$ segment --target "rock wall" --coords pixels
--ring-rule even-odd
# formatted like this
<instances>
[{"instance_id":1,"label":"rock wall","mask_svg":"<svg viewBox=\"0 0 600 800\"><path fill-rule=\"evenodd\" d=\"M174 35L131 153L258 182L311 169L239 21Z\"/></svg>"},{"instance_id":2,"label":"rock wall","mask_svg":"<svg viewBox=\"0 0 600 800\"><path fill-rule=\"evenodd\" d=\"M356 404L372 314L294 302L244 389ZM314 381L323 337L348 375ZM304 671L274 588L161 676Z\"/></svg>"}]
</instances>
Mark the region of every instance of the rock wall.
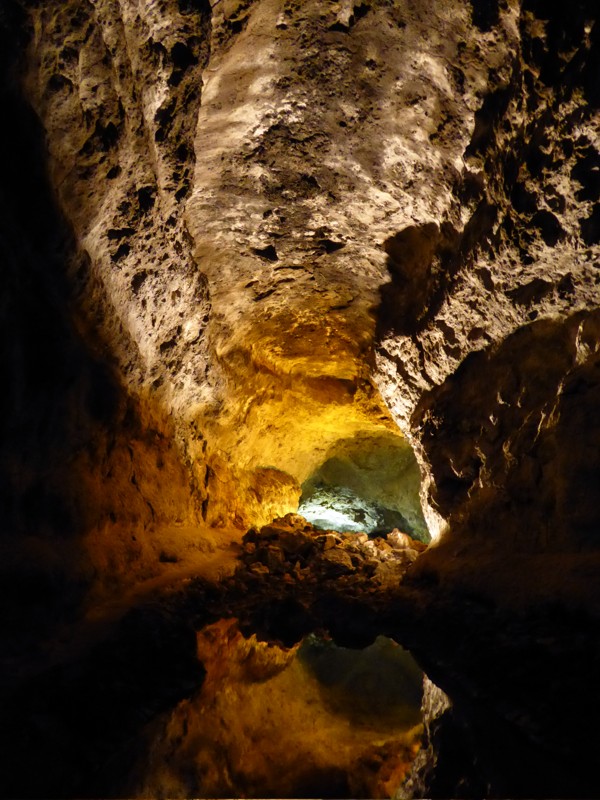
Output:
<instances>
[{"instance_id":1,"label":"rock wall","mask_svg":"<svg viewBox=\"0 0 600 800\"><path fill-rule=\"evenodd\" d=\"M2 553L2 593L8 612L3 621L3 633L23 635L35 642L39 626L55 626L57 616L77 610L91 584L114 588L115 578L140 579L156 570L162 545L151 535L156 528L190 525L199 515L199 500L190 492L190 480L172 424L158 404L146 403L127 386L127 373L119 370L113 354L118 345L105 330L95 329L84 308L89 299L98 315L111 305L105 300L97 307L87 293L89 262L59 196L58 187L66 188L48 151L53 141L24 96L22 81L26 63L26 45L32 40L27 15L17 4L4 4L0 21L2 41L2 103L10 123L2 127L1 239L2 257L2 365L3 369L2 416L0 546ZM75 150L70 157L71 168L84 169ZM100 304L101 284L97 278L93 294ZM84 218L82 195L74 206ZM12 650L13 639L4 652Z\"/></svg>"},{"instance_id":2,"label":"rock wall","mask_svg":"<svg viewBox=\"0 0 600 800\"><path fill-rule=\"evenodd\" d=\"M587 451L591 426L583 421L595 404L597 359L598 251L598 93L594 78L598 65L598 31L591 5L580 2L566 21L556 6L523 2L516 17L501 7L493 18L473 16L481 41L497 40L499 21L513 19L502 68L491 71L469 142L463 153L465 167L453 202L465 222L450 246L424 226L407 229L387 243L392 283L383 292L384 303L407 304L415 281L428 293L423 307L407 321L392 320L382 326L378 351L379 383L390 405L421 442L430 465L432 505L453 530L485 531L528 548L595 546L595 511L589 508L594 457ZM441 232L453 220L450 216L438 220ZM566 448L574 461L565 469Z\"/></svg>"},{"instance_id":3,"label":"rock wall","mask_svg":"<svg viewBox=\"0 0 600 800\"><path fill-rule=\"evenodd\" d=\"M379 401L375 384L406 436L424 442L421 453L426 478L432 482L428 501L431 528L438 529L464 494L479 492L486 503L528 444L507 445L506 464L491 464L484 441L477 441L482 424L491 427L489 447L498 450L504 408L515 406L521 381L545 366L544 350L583 324L571 365L558 366L553 388L530 401L552 426L552 396L586 351L593 363L593 322L584 322L597 297L597 49L591 7L581 2L565 26L558 10L533 4L153 3L141 10L115 3L45 4L33 8L27 23L31 35L22 86L47 135L50 178L77 251L69 257L64 273L75 294L79 325L86 339L106 348L127 391L156 415L168 415L206 520L214 526L268 521L268 514L292 509L302 483L339 440L361 433L394 429ZM441 455L447 402L455 371L471 353L485 353L498 369L512 360L517 374L523 359L507 340L522 328L539 340L541 365L533 357L508 384L477 411L455 401L465 440ZM471 367L485 386L499 382L491 363L489 379L480 362ZM532 409L506 423L513 437Z\"/></svg>"}]
</instances>

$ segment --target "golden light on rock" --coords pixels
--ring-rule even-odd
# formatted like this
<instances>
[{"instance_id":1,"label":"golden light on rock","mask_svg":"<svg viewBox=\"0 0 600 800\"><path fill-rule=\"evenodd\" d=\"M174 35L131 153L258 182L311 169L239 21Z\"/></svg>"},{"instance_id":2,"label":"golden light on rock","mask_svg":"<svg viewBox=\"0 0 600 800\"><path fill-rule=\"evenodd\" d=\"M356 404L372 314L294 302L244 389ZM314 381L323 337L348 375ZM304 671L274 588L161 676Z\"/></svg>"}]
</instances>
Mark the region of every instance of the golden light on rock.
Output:
<instances>
[{"instance_id":1,"label":"golden light on rock","mask_svg":"<svg viewBox=\"0 0 600 800\"><path fill-rule=\"evenodd\" d=\"M211 511L210 519L216 522L217 517L242 520L241 525L265 524L272 518L297 509L301 486L320 465L335 453L337 447L353 440L396 440L400 451L404 440L372 385L366 379L358 377L348 380L326 375L312 378L302 374L302 370L284 374L266 370L244 371L239 361L236 384L229 393L227 406L222 409L217 421L203 419L203 429L208 431L208 458L215 475L213 489L222 489L223 499L219 510ZM226 483L230 485L230 511L224 511ZM218 507L217 493L211 493L214 510ZM234 478L226 478L228 470Z\"/></svg>"},{"instance_id":2,"label":"golden light on rock","mask_svg":"<svg viewBox=\"0 0 600 800\"><path fill-rule=\"evenodd\" d=\"M182 703L154 730L151 748L135 770L144 777L135 786L135 796L153 796L158 786L179 797L185 792L186 781L192 780L203 797L231 797L243 786L246 796L311 797L317 793L329 796L388 797L402 779L420 746L422 728L419 722L420 673L416 667L403 663L393 642L381 640L363 654L334 648L325 642L309 642L287 649L241 636L235 620L222 620L198 633L198 655L208 672L200 694ZM357 692L372 700L382 695L366 681L374 679L369 662L375 663L379 655L380 680L389 683L402 678L412 683L414 696L397 705L388 698L387 715L368 706L368 702L356 703ZM337 675L327 671L336 668Z\"/></svg>"}]
</instances>

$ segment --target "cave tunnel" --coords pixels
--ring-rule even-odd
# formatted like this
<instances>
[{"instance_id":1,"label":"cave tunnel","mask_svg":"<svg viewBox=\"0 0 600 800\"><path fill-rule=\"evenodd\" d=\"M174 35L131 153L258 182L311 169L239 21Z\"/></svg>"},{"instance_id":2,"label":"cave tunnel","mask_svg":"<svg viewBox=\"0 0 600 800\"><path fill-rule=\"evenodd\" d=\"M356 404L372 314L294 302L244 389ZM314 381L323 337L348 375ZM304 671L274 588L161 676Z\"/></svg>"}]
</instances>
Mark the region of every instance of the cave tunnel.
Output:
<instances>
[{"instance_id":1,"label":"cave tunnel","mask_svg":"<svg viewBox=\"0 0 600 800\"><path fill-rule=\"evenodd\" d=\"M220 619L199 631L201 660L208 672L203 688L187 706L161 725L149 751L139 756L133 793L149 794L167 783L183 792L185 770L192 773L190 785L203 794L239 793L287 796L386 796L406 777L422 742L423 729L421 712L423 673L408 651L395 641L393 625L386 636L374 636L369 622L358 618L355 622L334 588L364 568L364 579L382 588L401 578L425 549L430 538L421 507L420 469L410 444L378 406L372 418L364 415L364 401L354 390L346 397L347 383L331 381L303 388L291 399L270 374L267 387L246 403L246 420L257 424L238 439L239 446L267 466L250 467L237 489L249 484L255 518L261 520L242 536L241 558L253 598L245 597L236 619ZM236 764L237 778L229 775L223 759ZM318 585L316 596L304 595L305 587ZM172 767L165 768L166 755L171 752ZM173 729L182 742L173 745ZM274 519L268 517L274 507L279 509ZM266 764L278 763L276 774ZM240 587L231 587L234 599Z\"/></svg>"},{"instance_id":2,"label":"cave tunnel","mask_svg":"<svg viewBox=\"0 0 600 800\"><path fill-rule=\"evenodd\" d=\"M303 483L298 512L317 528L345 532L364 532L370 535L385 534L396 528L423 542L428 542L430 538L420 504L420 471L410 445L402 437L389 434L376 436L360 436L337 443L324 461Z\"/></svg>"},{"instance_id":3,"label":"cave tunnel","mask_svg":"<svg viewBox=\"0 0 600 800\"><path fill-rule=\"evenodd\" d=\"M124 798L522 798L598 798L597 750L600 709L600 521L598 511L600 367L599 103L600 28L596 1L484 0L324 2L320 0L163 0L151 3L105 0L0 1L0 369L0 798Z\"/></svg>"}]
</instances>

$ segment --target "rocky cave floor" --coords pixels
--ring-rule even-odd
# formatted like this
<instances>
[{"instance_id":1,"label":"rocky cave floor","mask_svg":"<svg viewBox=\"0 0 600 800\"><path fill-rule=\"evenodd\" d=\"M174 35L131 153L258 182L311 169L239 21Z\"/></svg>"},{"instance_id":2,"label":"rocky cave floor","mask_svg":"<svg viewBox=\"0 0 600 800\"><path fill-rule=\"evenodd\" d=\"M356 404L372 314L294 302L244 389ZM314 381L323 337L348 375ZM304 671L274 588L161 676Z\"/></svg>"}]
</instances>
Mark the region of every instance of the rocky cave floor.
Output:
<instances>
[{"instance_id":1,"label":"rocky cave floor","mask_svg":"<svg viewBox=\"0 0 600 800\"><path fill-rule=\"evenodd\" d=\"M219 553L220 577L180 576L152 586L128 604L117 604L95 628L81 619L20 673L17 668L3 694L3 797L239 796L339 797L422 796L593 796L595 732L600 614L548 599L521 613L516 589L513 603L495 604L493 593L448 586L440 593L434 551L396 529L384 538L317 530L298 515L291 514L259 529L248 530L241 543ZM331 676L319 687L299 662L298 651L309 642L366 652L377 647L370 667L340 690ZM398 643L411 652L425 673L426 730L407 701L395 717L381 653ZM374 696L367 682L384 685L383 707L364 709ZM454 705L434 684L440 674ZM588 706L589 729L582 728L581 706ZM477 739L478 759L472 761L470 742ZM431 775L432 750L436 750L435 773Z\"/></svg>"}]
</instances>

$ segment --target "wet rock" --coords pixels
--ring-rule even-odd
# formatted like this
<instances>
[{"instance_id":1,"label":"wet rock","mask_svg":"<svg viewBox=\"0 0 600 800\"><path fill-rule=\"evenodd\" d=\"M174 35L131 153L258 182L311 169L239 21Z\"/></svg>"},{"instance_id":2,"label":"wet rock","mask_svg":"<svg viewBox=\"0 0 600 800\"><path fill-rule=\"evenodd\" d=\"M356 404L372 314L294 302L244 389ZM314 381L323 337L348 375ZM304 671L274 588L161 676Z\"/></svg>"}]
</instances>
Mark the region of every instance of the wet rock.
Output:
<instances>
[{"instance_id":1,"label":"wet rock","mask_svg":"<svg viewBox=\"0 0 600 800\"><path fill-rule=\"evenodd\" d=\"M420 552L424 551L427 546L418 540L414 539L407 534L396 529L395 529L386 535L386 542L393 548L399 550L407 548L411 548Z\"/></svg>"},{"instance_id":2,"label":"wet rock","mask_svg":"<svg viewBox=\"0 0 600 800\"><path fill-rule=\"evenodd\" d=\"M279 542L284 551L290 556L300 553L304 553L310 550L313 545L312 538L306 534L303 530L293 530L282 532L279 537Z\"/></svg>"},{"instance_id":3,"label":"wet rock","mask_svg":"<svg viewBox=\"0 0 600 800\"><path fill-rule=\"evenodd\" d=\"M247 566L254 576L272 577L286 573L285 582L290 585L290 575L301 581L316 582L320 576L329 579L354 576L359 582L364 578L377 574L380 583L388 580L393 587L417 557L417 550L410 548L395 549L382 538L372 540L365 534L322 532L311 525L299 515L290 515L258 530L251 529L244 537L244 548L241 558L245 566L240 566L237 573L241 579ZM379 568L389 562L389 569ZM262 571L259 566L264 566L269 572Z\"/></svg>"},{"instance_id":4,"label":"wet rock","mask_svg":"<svg viewBox=\"0 0 600 800\"><path fill-rule=\"evenodd\" d=\"M270 571L267 565L260 563L253 563L248 566L249 571L253 574L261 577L270 575Z\"/></svg>"},{"instance_id":5,"label":"wet rock","mask_svg":"<svg viewBox=\"0 0 600 800\"><path fill-rule=\"evenodd\" d=\"M266 563L271 573L283 572L285 563L285 554L284 550L274 546L267 547L266 556Z\"/></svg>"},{"instance_id":6,"label":"wet rock","mask_svg":"<svg viewBox=\"0 0 600 800\"><path fill-rule=\"evenodd\" d=\"M376 546L381 553L390 553L393 548L389 545L385 539L379 537L374 540Z\"/></svg>"},{"instance_id":7,"label":"wet rock","mask_svg":"<svg viewBox=\"0 0 600 800\"><path fill-rule=\"evenodd\" d=\"M386 540L390 545L396 549L400 549L412 546L413 541L409 535L398 530L399 529L395 529L387 534Z\"/></svg>"},{"instance_id":8,"label":"wet rock","mask_svg":"<svg viewBox=\"0 0 600 800\"><path fill-rule=\"evenodd\" d=\"M389 585L394 585L394 583L399 583L400 581L406 573L406 562L394 560L392 560L376 564L373 574L376 580L382 584Z\"/></svg>"}]
</instances>

